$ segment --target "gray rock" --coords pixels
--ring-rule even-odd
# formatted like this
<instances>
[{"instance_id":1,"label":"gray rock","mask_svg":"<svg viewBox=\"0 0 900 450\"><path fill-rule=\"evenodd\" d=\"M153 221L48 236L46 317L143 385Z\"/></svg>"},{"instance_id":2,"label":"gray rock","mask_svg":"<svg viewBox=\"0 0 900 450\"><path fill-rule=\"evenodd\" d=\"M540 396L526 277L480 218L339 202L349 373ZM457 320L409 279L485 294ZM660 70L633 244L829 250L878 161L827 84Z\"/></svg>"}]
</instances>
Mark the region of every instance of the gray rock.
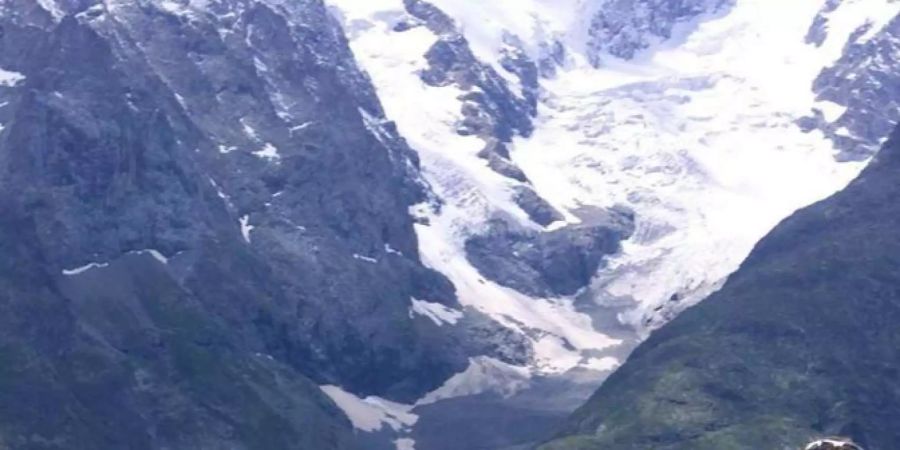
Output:
<instances>
[{"instance_id":1,"label":"gray rock","mask_svg":"<svg viewBox=\"0 0 900 450\"><path fill-rule=\"evenodd\" d=\"M847 107L847 111L833 122L823 125L823 129L841 151L840 158L846 160L861 160L872 156L879 148L894 126L900 119L900 78L896 77L894 65L896 57L900 52L900 16L894 18L872 38L864 42L858 42L860 37L868 31L867 25L854 32L844 50L843 56L831 67L826 69L817 77L813 87L818 99L830 101Z\"/></svg>"},{"instance_id":2,"label":"gray rock","mask_svg":"<svg viewBox=\"0 0 900 450\"><path fill-rule=\"evenodd\" d=\"M548 233L522 229L511 225L507 221L498 219L491 222L486 233L469 238L466 243L467 259L486 277L528 295L542 297L550 296L573 295L589 283L603 263L604 258L619 251L621 241L628 238L634 232L633 217L627 212L614 210L606 212L605 217L595 216L592 222L580 225L571 225Z\"/></svg>"},{"instance_id":3,"label":"gray rock","mask_svg":"<svg viewBox=\"0 0 900 450\"><path fill-rule=\"evenodd\" d=\"M84 384L21 372L3 390L22 394L0 412L3 444L30 449L26 439L47 439L60 448L124 448L124 436L136 436L132 448L348 448L342 437L349 427L314 384L338 384L351 391L408 401L440 385L447 377L465 368L469 357L449 330L409 318L410 297L456 305L454 288L446 278L422 265L408 207L427 198L413 153L384 114L367 77L358 71L342 34L320 1L215 1L204 9L176 8L174 2L66 2L68 16L57 23L33 1L7 0L1 6L17 13L0 15L0 67L23 73L25 80L0 92L9 105L0 110L0 190L5 193L3 242L15 243L17 234L30 235L26 249L7 252L11 264L0 275L4 308L26 315L9 318L0 348L22 348L15 358L45 355L34 371L65 373L83 365L95 373ZM63 286L52 274L91 263L109 264L110 277L85 278L91 286ZM143 266L118 263L126 254L152 248L170 259L172 273L145 274ZM57 311L47 315L47 337L22 328L39 317L37 306ZM158 380L149 394L141 394L132 377ZM203 377L188 385L182 381L201 368ZM143 334L173 333L146 344ZM68 410L86 419L76 423L64 415ZM60 411L54 415L41 413L50 404ZM184 413L169 416L154 413L160 409ZM140 355L122 349L143 345ZM91 426L104 430L91 437ZM92 395L102 384L104 396ZM113 279L136 280L119 285Z\"/></svg>"},{"instance_id":4,"label":"gray rock","mask_svg":"<svg viewBox=\"0 0 900 450\"><path fill-rule=\"evenodd\" d=\"M601 66L604 53L625 59L632 59L641 51L647 49L653 42L671 39L676 27L703 14L711 14L727 10L735 0L607 0L597 6L597 12L591 20L589 31L589 57L595 66Z\"/></svg>"}]
</instances>

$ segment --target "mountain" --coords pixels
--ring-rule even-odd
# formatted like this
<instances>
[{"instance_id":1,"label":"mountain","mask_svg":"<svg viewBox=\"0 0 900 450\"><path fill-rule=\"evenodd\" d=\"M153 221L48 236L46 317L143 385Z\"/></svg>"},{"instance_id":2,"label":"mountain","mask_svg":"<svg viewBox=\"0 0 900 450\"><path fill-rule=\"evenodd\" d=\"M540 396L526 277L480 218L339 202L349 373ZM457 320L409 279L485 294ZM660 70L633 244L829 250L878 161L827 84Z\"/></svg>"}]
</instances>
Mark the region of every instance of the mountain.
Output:
<instances>
[{"instance_id":1,"label":"mountain","mask_svg":"<svg viewBox=\"0 0 900 450\"><path fill-rule=\"evenodd\" d=\"M864 124L891 123L890 108L878 108L896 78L886 62L897 41L892 19L900 12L900 4L881 0L835 2L619 1L376 1L328 0L362 69L369 74L387 115L421 158L422 174L441 206L420 209L426 219L416 226L423 263L447 276L456 288L464 319L477 312L510 330L498 343L504 350L500 358L477 358L436 392L407 405L418 418L408 434L418 448L504 448L537 439L586 399L644 337L720 287L760 239L787 215L842 188L859 173L889 130ZM863 57L878 53L885 64Z\"/></svg>"},{"instance_id":2,"label":"mountain","mask_svg":"<svg viewBox=\"0 0 900 450\"><path fill-rule=\"evenodd\" d=\"M864 167L893 124L896 80L888 63L896 52L898 3L887 0L768 3L709 0L496 0L0 0L0 243L8 255L0 277L5 316L0 348L14 370L3 378L0 442L11 448L242 448L491 449L532 445L554 429L653 331L719 288L763 235L791 212L840 190Z\"/></svg>"},{"instance_id":3,"label":"mountain","mask_svg":"<svg viewBox=\"0 0 900 450\"><path fill-rule=\"evenodd\" d=\"M895 382L900 366L900 333L895 325L900 318L898 266L900 208L896 200L900 190L896 175L900 167L900 133L899 129L873 162L846 190L789 217L764 238L722 289L655 332L567 423L560 438L542 447L548 449L712 449L799 448L813 437L832 434L851 437L866 449L891 449L900 444L900 435L894 425L900 418L900 390Z\"/></svg>"},{"instance_id":4,"label":"mountain","mask_svg":"<svg viewBox=\"0 0 900 450\"><path fill-rule=\"evenodd\" d=\"M348 390L415 399L465 367L467 352L428 318L411 319L412 297L455 305L454 287L442 276L421 265L409 207L427 196L417 176L417 158L388 122L366 78L357 68L341 32L321 2L30 1L6 0L0 3L0 172L3 262L0 274L3 311L0 442L8 448L349 448L350 423L317 385L342 385Z\"/></svg>"}]
</instances>

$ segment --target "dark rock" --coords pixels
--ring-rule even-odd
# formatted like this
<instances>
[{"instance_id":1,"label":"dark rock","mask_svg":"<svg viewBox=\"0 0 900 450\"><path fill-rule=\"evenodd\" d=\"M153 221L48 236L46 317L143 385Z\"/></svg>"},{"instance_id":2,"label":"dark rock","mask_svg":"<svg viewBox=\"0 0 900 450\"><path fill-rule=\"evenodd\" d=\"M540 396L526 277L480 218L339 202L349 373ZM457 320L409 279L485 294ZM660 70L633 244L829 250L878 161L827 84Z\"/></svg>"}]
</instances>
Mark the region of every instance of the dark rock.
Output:
<instances>
[{"instance_id":1,"label":"dark rock","mask_svg":"<svg viewBox=\"0 0 900 450\"><path fill-rule=\"evenodd\" d=\"M521 186L516 189L515 195L513 199L520 208L527 213L530 219L541 226L548 226L553 223L564 219L564 216L545 200L535 193L534 190L526 186Z\"/></svg>"},{"instance_id":2,"label":"dark rock","mask_svg":"<svg viewBox=\"0 0 900 450\"><path fill-rule=\"evenodd\" d=\"M815 80L814 89L819 99L833 102L846 107L847 112L823 128L825 133L841 151L840 160L863 160L872 156L880 147L885 137L889 135L895 124L900 123L900 79L896 76L893 62L900 49L900 17L895 17L873 37L863 42L858 42L860 36L870 30L865 26L855 31L844 50L843 56L831 67L824 70Z\"/></svg>"},{"instance_id":3,"label":"dark rock","mask_svg":"<svg viewBox=\"0 0 900 450\"><path fill-rule=\"evenodd\" d=\"M347 448L348 424L314 384L337 384L355 392L411 401L466 367L468 358L450 331L409 319L412 296L456 306L453 284L421 263L409 207L427 198L415 156L385 116L366 76L357 69L344 37L320 1L272 2L224 0L181 13L159 2L70 2L71 14L57 24L32 0L12 0L16 14L0 14L0 67L23 73L25 80L0 90L0 99L10 104L0 110L0 189L4 262L0 271L0 300L5 313L0 348L2 394L8 396L0 413L0 441L13 448ZM168 272L127 256L151 248L170 259ZM61 271L91 263L105 266L62 279Z\"/></svg>"},{"instance_id":4,"label":"dark rock","mask_svg":"<svg viewBox=\"0 0 900 450\"><path fill-rule=\"evenodd\" d=\"M605 219L598 219L590 224L569 226L549 232L540 232L517 228L502 220L493 220L484 234L473 236L466 243L467 258L485 277L526 294L539 297L572 295L589 284L606 257L617 252L621 242L633 233L633 219L630 215L616 211L610 211Z\"/></svg>"},{"instance_id":5,"label":"dark rock","mask_svg":"<svg viewBox=\"0 0 900 450\"><path fill-rule=\"evenodd\" d=\"M735 0L612 0L605 3L592 18L589 31L590 38L589 45L591 62L596 66L601 66L604 53L624 59L632 59L641 51L647 49L653 41L670 39L676 26L704 14L711 14L727 10Z\"/></svg>"}]
</instances>

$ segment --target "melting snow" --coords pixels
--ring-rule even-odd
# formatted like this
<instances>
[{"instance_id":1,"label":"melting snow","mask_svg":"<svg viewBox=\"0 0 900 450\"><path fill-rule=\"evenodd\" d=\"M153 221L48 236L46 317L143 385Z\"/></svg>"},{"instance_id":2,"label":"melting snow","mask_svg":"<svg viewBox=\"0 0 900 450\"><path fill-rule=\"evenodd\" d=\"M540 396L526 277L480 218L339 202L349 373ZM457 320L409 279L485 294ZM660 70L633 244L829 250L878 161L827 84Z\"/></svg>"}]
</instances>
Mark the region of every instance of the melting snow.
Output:
<instances>
[{"instance_id":1,"label":"melting snow","mask_svg":"<svg viewBox=\"0 0 900 450\"><path fill-rule=\"evenodd\" d=\"M258 140L259 138L256 129L249 124L246 118L241 118L239 121L242 127L244 134L248 137L254 140Z\"/></svg>"},{"instance_id":2,"label":"melting snow","mask_svg":"<svg viewBox=\"0 0 900 450\"><path fill-rule=\"evenodd\" d=\"M828 445L834 448L842 448L846 446L851 446L854 448L859 448L850 441L843 440L837 439L822 439L813 442L806 446L804 450L815 450L823 446Z\"/></svg>"},{"instance_id":3,"label":"melting snow","mask_svg":"<svg viewBox=\"0 0 900 450\"><path fill-rule=\"evenodd\" d=\"M378 397L370 396L363 399L336 386L321 386L321 390L334 401L350 420L355 428L362 431L372 432L381 430L385 425L396 431L401 431L414 425L418 419L416 415L411 413L412 406L389 401Z\"/></svg>"},{"instance_id":4,"label":"melting snow","mask_svg":"<svg viewBox=\"0 0 900 450\"><path fill-rule=\"evenodd\" d=\"M289 129L291 135L292 135L297 132L302 131L308 128L317 122L313 121L308 121L310 122L305 122L299 125L293 126Z\"/></svg>"},{"instance_id":5,"label":"melting snow","mask_svg":"<svg viewBox=\"0 0 900 450\"><path fill-rule=\"evenodd\" d=\"M6 87L10 87L14 86L26 78L23 75L17 72L10 71L0 68L0 86Z\"/></svg>"},{"instance_id":6,"label":"melting snow","mask_svg":"<svg viewBox=\"0 0 900 450\"><path fill-rule=\"evenodd\" d=\"M531 378L531 373L527 368L510 365L492 358L484 357L471 358L468 368L463 372L455 375L449 379L439 388L428 394L417 402L416 406L427 405L445 399L479 394L489 392L493 392L506 397L510 397L529 385Z\"/></svg>"},{"instance_id":7,"label":"melting snow","mask_svg":"<svg viewBox=\"0 0 900 450\"><path fill-rule=\"evenodd\" d=\"M277 149L274 145L270 143L266 143L263 148L253 153L256 157L263 159L276 162L280 161L281 157Z\"/></svg>"},{"instance_id":8,"label":"melting snow","mask_svg":"<svg viewBox=\"0 0 900 450\"><path fill-rule=\"evenodd\" d=\"M375 258L370 257L358 254L353 254L353 258L362 261L373 264L377 264L378 260Z\"/></svg>"},{"instance_id":9,"label":"melting snow","mask_svg":"<svg viewBox=\"0 0 900 450\"><path fill-rule=\"evenodd\" d=\"M417 314L431 319L436 325L441 326L445 324L455 325L463 316L463 313L438 303L436 303L412 299L412 305L410 308L410 314Z\"/></svg>"},{"instance_id":10,"label":"melting snow","mask_svg":"<svg viewBox=\"0 0 900 450\"><path fill-rule=\"evenodd\" d=\"M168 258L166 257L160 252L154 249L145 249L131 252L129 253L138 254L147 254L151 256L155 259L162 264L168 264Z\"/></svg>"},{"instance_id":11,"label":"melting snow","mask_svg":"<svg viewBox=\"0 0 900 450\"><path fill-rule=\"evenodd\" d=\"M95 268L104 268L109 266L109 263L97 263L93 262L83 266L71 269L66 269L62 270L62 274L68 276L72 276L81 274Z\"/></svg>"},{"instance_id":12,"label":"melting snow","mask_svg":"<svg viewBox=\"0 0 900 450\"><path fill-rule=\"evenodd\" d=\"M251 242L250 234L255 227L249 223L249 215L243 215L239 220L240 227L242 236L247 243Z\"/></svg>"},{"instance_id":13,"label":"melting snow","mask_svg":"<svg viewBox=\"0 0 900 450\"><path fill-rule=\"evenodd\" d=\"M65 14L56 2L56 0L36 0L41 7L43 9L50 13L54 20L59 21Z\"/></svg>"}]
</instances>

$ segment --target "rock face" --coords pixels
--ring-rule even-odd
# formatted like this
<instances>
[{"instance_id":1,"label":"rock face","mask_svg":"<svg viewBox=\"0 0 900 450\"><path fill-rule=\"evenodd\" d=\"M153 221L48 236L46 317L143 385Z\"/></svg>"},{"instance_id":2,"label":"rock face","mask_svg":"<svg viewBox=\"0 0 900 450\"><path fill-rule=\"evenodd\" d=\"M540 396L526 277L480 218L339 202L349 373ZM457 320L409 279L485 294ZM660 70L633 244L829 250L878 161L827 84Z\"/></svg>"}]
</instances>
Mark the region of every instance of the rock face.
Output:
<instances>
[{"instance_id":1,"label":"rock face","mask_svg":"<svg viewBox=\"0 0 900 450\"><path fill-rule=\"evenodd\" d=\"M719 12L728 8L735 0L607 0L598 4L596 13L591 20L589 30L589 57L594 66L600 66L605 54L625 59L632 59L641 51L647 49L653 44L670 39L676 27L703 14Z\"/></svg>"},{"instance_id":2,"label":"rock face","mask_svg":"<svg viewBox=\"0 0 900 450\"><path fill-rule=\"evenodd\" d=\"M573 295L589 284L606 257L619 251L621 242L634 232L633 216L628 212L613 211L608 213L604 211L603 217L588 224L566 227L553 231L541 233L514 228L506 222L499 220L492 222L487 233L474 236L465 243L468 260L485 276L503 285L535 297L548 297Z\"/></svg>"},{"instance_id":3,"label":"rock face","mask_svg":"<svg viewBox=\"0 0 900 450\"><path fill-rule=\"evenodd\" d=\"M900 204L896 201L900 188L896 175L900 167L900 132L896 131L871 166L843 192L792 215L761 241L741 269L730 278L722 290L663 327L635 351L630 360L571 418L558 439L542 447L548 449L724 449L799 448L813 436L827 434L847 436L865 448L888 449L900 446L900 433L894 425L900 420L900 392L895 381L900 367L900 294L897 290L900 247Z\"/></svg>"},{"instance_id":4,"label":"rock face","mask_svg":"<svg viewBox=\"0 0 900 450\"><path fill-rule=\"evenodd\" d=\"M467 355L429 319L410 319L411 297L454 306L454 288L445 278L421 265L409 207L427 195L417 178L417 159L384 115L368 79L357 69L339 28L319 1L61 1L3 0L0 7L0 177L0 241L5 259L0 269L0 300L2 307L0 444L15 448L348 448L347 422L313 384L336 384L352 391L401 399L415 399L466 366Z\"/></svg>"},{"instance_id":5,"label":"rock face","mask_svg":"<svg viewBox=\"0 0 900 450\"><path fill-rule=\"evenodd\" d=\"M900 55L900 17L894 17L883 29L872 29L871 23L856 30L847 45L841 58L831 67L824 70L815 81L814 89L819 99L845 106L843 113L824 126L825 131L842 151L841 158L855 160L869 158L878 150L894 125L900 121L900 82L897 78L894 65ZM827 7L816 20L825 24L822 28L827 28L828 11ZM872 34L871 38L862 42L856 40ZM837 8L838 2L832 2Z\"/></svg>"}]
</instances>

